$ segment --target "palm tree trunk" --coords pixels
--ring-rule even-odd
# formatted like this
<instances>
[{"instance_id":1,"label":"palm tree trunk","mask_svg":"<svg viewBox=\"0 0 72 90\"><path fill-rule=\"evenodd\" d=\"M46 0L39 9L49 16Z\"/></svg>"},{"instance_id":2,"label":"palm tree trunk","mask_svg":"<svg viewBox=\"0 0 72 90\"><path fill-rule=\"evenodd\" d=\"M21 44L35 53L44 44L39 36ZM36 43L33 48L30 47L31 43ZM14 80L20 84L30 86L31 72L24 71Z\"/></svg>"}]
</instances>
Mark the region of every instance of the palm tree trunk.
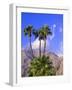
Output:
<instances>
[{"instance_id":1,"label":"palm tree trunk","mask_svg":"<svg viewBox=\"0 0 72 90\"><path fill-rule=\"evenodd\" d=\"M33 51L31 43L31 36L30 39L30 46L32 57L34 57Z\"/></svg>"},{"instance_id":2,"label":"palm tree trunk","mask_svg":"<svg viewBox=\"0 0 72 90\"><path fill-rule=\"evenodd\" d=\"M44 48L43 55L45 55L46 49L46 39L44 39Z\"/></svg>"},{"instance_id":3,"label":"palm tree trunk","mask_svg":"<svg viewBox=\"0 0 72 90\"><path fill-rule=\"evenodd\" d=\"M39 50L39 55L41 58L41 41L40 39Z\"/></svg>"}]
</instances>

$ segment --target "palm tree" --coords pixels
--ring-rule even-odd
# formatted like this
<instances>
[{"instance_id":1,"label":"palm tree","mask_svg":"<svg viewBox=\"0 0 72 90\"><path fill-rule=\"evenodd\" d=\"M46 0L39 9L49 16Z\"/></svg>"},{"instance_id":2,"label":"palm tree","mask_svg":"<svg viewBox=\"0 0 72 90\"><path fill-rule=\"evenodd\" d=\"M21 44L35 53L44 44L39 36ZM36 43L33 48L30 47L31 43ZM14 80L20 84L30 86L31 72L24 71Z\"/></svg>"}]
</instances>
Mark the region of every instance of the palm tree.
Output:
<instances>
[{"instance_id":1,"label":"palm tree","mask_svg":"<svg viewBox=\"0 0 72 90\"><path fill-rule=\"evenodd\" d=\"M30 43L30 47L32 56L34 57L33 51L31 43L31 39L33 27L32 25L28 25L24 30L24 34L25 36L28 35Z\"/></svg>"},{"instance_id":2,"label":"palm tree","mask_svg":"<svg viewBox=\"0 0 72 90\"><path fill-rule=\"evenodd\" d=\"M42 29L40 29L39 34L39 42L40 40L39 49L39 54L41 58L41 40L43 40L43 38L44 38Z\"/></svg>"},{"instance_id":3,"label":"palm tree","mask_svg":"<svg viewBox=\"0 0 72 90\"><path fill-rule=\"evenodd\" d=\"M41 58L41 40L44 40L44 46L43 55L45 55L46 49L46 40L48 35L52 35L52 33L50 27L47 25L43 25L45 26L41 27L39 31L35 30L34 29L33 33L35 37L35 39L39 37L39 43L40 41L39 48L39 55Z\"/></svg>"},{"instance_id":4,"label":"palm tree","mask_svg":"<svg viewBox=\"0 0 72 90\"><path fill-rule=\"evenodd\" d=\"M42 31L44 43L44 48L43 55L45 55L46 49L46 40L48 35L52 35L52 33L50 27L48 25L44 25L42 28Z\"/></svg>"},{"instance_id":5,"label":"palm tree","mask_svg":"<svg viewBox=\"0 0 72 90\"><path fill-rule=\"evenodd\" d=\"M33 33L35 37L35 39L39 37L39 43L40 41L39 46L39 55L41 58L41 40L43 40L43 36L41 28L38 32L38 30L34 30Z\"/></svg>"}]
</instances>

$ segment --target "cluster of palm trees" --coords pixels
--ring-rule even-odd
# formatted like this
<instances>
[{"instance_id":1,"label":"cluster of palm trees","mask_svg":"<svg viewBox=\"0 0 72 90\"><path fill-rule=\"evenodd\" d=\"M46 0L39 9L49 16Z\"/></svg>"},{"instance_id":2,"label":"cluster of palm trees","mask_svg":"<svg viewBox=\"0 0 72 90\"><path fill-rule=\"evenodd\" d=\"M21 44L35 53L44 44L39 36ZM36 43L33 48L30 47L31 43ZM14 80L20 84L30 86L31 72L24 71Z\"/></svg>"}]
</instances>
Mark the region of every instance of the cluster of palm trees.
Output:
<instances>
[{"instance_id":1,"label":"cluster of palm trees","mask_svg":"<svg viewBox=\"0 0 72 90\"><path fill-rule=\"evenodd\" d=\"M44 42L44 46L43 55L45 55L46 49L46 40L48 35L52 35L52 33L50 27L47 25L43 25L39 30L35 30L32 25L28 25L25 29L24 27L24 33L25 37L27 34L29 38L30 46L32 57L34 57L33 51L31 43L31 36L34 35L36 40L36 38L39 38L39 43L40 41L39 46L39 55L41 58L41 40L45 41Z\"/></svg>"},{"instance_id":2,"label":"cluster of palm trees","mask_svg":"<svg viewBox=\"0 0 72 90\"><path fill-rule=\"evenodd\" d=\"M43 76L56 75L56 71L53 65L52 61L51 61L49 56L45 56L46 48L46 40L48 35L52 35L52 33L50 27L48 25L44 25L38 30L34 29L32 25L28 25L25 29L24 27L24 33L25 37L27 34L29 38L31 53L32 58L33 57L30 62L27 69L28 76ZM34 56L32 47L31 40L32 35L34 35L35 39L37 39L38 37L39 41L39 57L36 57ZM42 45L41 40L45 41L44 42L43 55L41 55L42 51L41 53L41 43Z\"/></svg>"}]
</instances>

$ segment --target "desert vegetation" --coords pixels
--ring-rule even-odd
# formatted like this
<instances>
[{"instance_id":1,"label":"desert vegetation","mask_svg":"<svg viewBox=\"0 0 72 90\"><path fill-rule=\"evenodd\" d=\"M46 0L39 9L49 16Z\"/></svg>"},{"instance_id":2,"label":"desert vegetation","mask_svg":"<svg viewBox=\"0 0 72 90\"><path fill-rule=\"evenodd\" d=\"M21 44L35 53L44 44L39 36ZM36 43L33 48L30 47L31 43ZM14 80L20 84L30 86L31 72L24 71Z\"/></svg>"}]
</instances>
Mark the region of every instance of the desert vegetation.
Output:
<instances>
[{"instance_id":1,"label":"desert vegetation","mask_svg":"<svg viewBox=\"0 0 72 90\"><path fill-rule=\"evenodd\" d=\"M47 25L43 25L39 30L35 30L32 25L28 25L25 29L24 27L24 33L25 37L27 34L29 38L30 47L30 51L31 53L30 54L32 57L31 61L29 62L27 72L29 77L30 76L49 76L56 75L56 70L54 66L53 67L53 63L50 59L50 58L49 54L47 57L46 52L46 42L47 36L52 35L52 32L49 26ZM37 57L34 55L31 42L31 36L34 35L35 39L38 38L39 40L39 56ZM41 40L45 41L44 42L43 54L42 55L41 48Z\"/></svg>"}]
</instances>

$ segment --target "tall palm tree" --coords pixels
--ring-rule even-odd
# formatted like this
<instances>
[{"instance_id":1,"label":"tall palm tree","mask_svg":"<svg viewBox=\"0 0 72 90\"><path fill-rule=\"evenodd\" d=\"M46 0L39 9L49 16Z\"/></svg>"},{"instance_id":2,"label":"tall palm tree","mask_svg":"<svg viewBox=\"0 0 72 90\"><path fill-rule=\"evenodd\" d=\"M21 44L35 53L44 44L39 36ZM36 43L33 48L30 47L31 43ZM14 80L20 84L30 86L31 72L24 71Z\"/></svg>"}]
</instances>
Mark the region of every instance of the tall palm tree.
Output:
<instances>
[{"instance_id":1,"label":"tall palm tree","mask_svg":"<svg viewBox=\"0 0 72 90\"><path fill-rule=\"evenodd\" d=\"M42 29L40 29L39 34L39 42L40 40L39 49L39 54L41 58L41 40L45 39L44 38Z\"/></svg>"},{"instance_id":2,"label":"tall palm tree","mask_svg":"<svg viewBox=\"0 0 72 90\"><path fill-rule=\"evenodd\" d=\"M34 37L35 35L35 39L39 37L39 43L40 41L39 46L39 55L41 58L41 40L43 40L43 38L44 38L42 33L43 33L42 29L41 28L38 30L34 30L33 33Z\"/></svg>"},{"instance_id":3,"label":"tall palm tree","mask_svg":"<svg viewBox=\"0 0 72 90\"><path fill-rule=\"evenodd\" d=\"M42 33L43 31L42 35L43 34L44 46L43 56L44 54L45 56L46 48L46 40L48 35L52 35L52 33L50 27L48 25L44 25L42 28Z\"/></svg>"},{"instance_id":4,"label":"tall palm tree","mask_svg":"<svg viewBox=\"0 0 72 90\"><path fill-rule=\"evenodd\" d=\"M39 37L39 43L40 41L39 46L39 55L41 58L41 40L45 39L44 38L43 31L41 27L39 30L35 30L33 33L35 37L35 39Z\"/></svg>"},{"instance_id":5,"label":"tall palm tree","mask_svg":"<svg viewBox=\"0 0 72 90\"><path fill-rule=\"evenodd\" d=\"M40 41L39 48L39 55L41 58L41 40L44 40L44 46L43 55L45 55L46 49L46 40L48 35L52 35L51 29L50 29L48 25L45 25L38 30L39 31L35 30L33 32L33 33L35 37L35 39L39 37L39 43Z\"/></svg>"},{"instance_id":6,"label":"tall palm tree","mask_svg":"<svg viewBox=\"0 0 72 90\"><path fill-rule=\"evenodd\" d=\"M24 34L25 36L28 35L30 43L30 47L32 56L34 57L33 51L31 43L31 39L33 27L32 25L28 25L24 30Z\"/></svg>"}]
</instances>

